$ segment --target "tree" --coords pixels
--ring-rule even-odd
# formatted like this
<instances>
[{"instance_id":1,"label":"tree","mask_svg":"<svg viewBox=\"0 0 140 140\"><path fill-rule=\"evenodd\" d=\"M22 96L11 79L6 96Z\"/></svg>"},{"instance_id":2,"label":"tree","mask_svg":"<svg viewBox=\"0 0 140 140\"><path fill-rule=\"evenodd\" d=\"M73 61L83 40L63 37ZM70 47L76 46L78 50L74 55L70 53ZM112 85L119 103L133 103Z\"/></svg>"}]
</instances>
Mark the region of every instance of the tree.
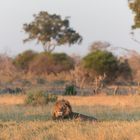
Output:
<instances>
[{"instance_id":1,"label":"tree","mask_svg":"<svg viewBox=\"0 0 140 140\"><path fill-rule=\"evenodd\" d=\"M132 29L135 29L140 28L140 0L129 0L129 5L130 9L134 12L135 16L134 21L134 26L133 24Z\"/></svg>"},{"instance_id":2,"label":"tree","mask_svg":"<svg viewBox=\"0 0 140 140\"><path fill-rule=\"evenodd\" d=\"M125 57L120 57L118 61L118 73L117 73L117 80L116 81L123 81L123 82L128 82L128 81L131 82L133 80L133 77L132 77L133 75L132 75L132 70L130 64L129 64L129 59L132 60L129 58L129 59L126 59Z\"/></svg>"},{"instance_id":3,"label":"tree","mask_svg":"<svg viewBox=\"0 0 140 140\"><path fill-rule=\"evenodd\" d=\"M88 55L83 58L83 66L88 69L93 71L93 72L97 74L95 75L102 75L106 74L108 78L114 79L113 78L117 75L115 75L118 69L118 63L117 59L111 52L98 50L93 52L92 52L88 54Z\"/></svg>"},{"instance_id":4,"label":"tree","mask_svg":"<svg viewBox=\"0 0 140 140\"><path fill-rule=\"evenodd\" d=\"M14 65L18 68L22 70L28 71L29 66L31 62L37 55L37 53L31 50L26 50L28 51L25 51L17 56L13 61Z\"/></svg>"},{"instance_id":5,"label":"tree","mask_svg":"<svg viewBox=\"0 0 140 140\"><path fill-rule=\"evenodd\" d=\"M95 41L90 47L90 50L91 52L99 50L104 50L108 49L111 45L110 43L106 42L99 41Z\"/></svg>"},{"instance_id":6,"label":"tree","mask_svg":"<svg viewBox=\"0 0 140 140\"><path fill-rule=\"evenodd\" d=\"M61 16L54 14L49 14L48 12L42 11L37 15L34 15L34 21L28 24L27 23L23 25L23 27L24 31L28 34L28 38L27 38L23 41L26 42L33 40L37 40L37 43L41 43L43 46L44 50L48 52L52 52L55 48L57 46L63 45L66 44L71 45L77 43L79 43L78 44L82 42L82 38L81 35L71 28L70 25L68 18L62 19Z\"/></svg>"},{"instance_id":7,"label":"tree","mask_svg":"<svg viewBox=\"0 0 140 140\"><path fill-rule=\"evenodd\" d=\"M134 30L135 32L135 30L140 28L140 0L128 0L130 9L133 11L135 16L134 17L134 24L132 26L132 33L131 31L132 38L134 41L140 44L140 40L136 39L135 34Z\"/></svg>"},{"instance_id":8,"label":"tree","mask_svg":"<svg viewBox=\"0 0 140 140\"><path fill-rule=\"evenodd\" d=\"M72 70L70 69L74 69L74 62L73 58L72 58L66 54L64 53L53 53L52 55L54 63L56 67L55 68L56 72L67 71Z\"/></svg>"}]
</instances>

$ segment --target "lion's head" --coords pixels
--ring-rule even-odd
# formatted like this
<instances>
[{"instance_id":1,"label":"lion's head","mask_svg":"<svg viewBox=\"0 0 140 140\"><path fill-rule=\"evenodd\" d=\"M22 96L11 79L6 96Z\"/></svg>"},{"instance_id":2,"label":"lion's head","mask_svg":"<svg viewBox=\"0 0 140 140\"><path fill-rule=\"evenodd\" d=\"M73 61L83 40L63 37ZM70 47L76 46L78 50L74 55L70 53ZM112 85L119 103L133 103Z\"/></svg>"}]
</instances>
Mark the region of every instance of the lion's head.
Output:
<instances>
[{"instance_id":1,"label":"lion's head","mask_svg":"<svg viewBox=\"0 0 140 140\"><path fill-rule=\"evenodd\" d=\"M53 119L63 119L69 117L69 116L72 112L72 108L69 102L69 101L63 99L58 101L57 101L54 106L53 114L52 118L53 116Z\"/></svg>"}]
</instances>

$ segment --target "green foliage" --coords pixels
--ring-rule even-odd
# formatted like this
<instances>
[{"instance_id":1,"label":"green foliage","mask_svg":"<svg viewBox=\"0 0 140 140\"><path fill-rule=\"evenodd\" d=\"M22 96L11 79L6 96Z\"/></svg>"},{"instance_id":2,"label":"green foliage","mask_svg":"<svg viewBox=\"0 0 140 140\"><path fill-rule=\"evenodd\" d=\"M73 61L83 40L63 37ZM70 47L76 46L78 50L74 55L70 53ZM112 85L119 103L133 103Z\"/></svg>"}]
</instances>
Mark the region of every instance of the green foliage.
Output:
<instances>
[{"instance_id":1,"label":"green foliage","mask_svg":"<svg viewBox=\"0 0 140 140\"><path fill-rule=\"evenodd\" d=\"M106 75L111 77L114 76L118 69L118 63L117 59L111 52L98 50L93 52L92 52L88 54L88 55L83 58L83 64L84 68L86 68L93 71L98 75L101 75L106 74Z\"/></svg>"},{"instance_id":2,"label":"green foliage","mask_svg":"<svg viewBox=\"0 0 140 140\"><path fill-rule=\"evenodd\" d=\"M32 105L44 105L49 103L50 102L55 102L57 100L57 96L52 94L46 94L45 92L41 91L37 91L33 93L34 92L32 92L28 94L27 95L27 96L25 100L25 104Z\"/></svg>"},{"instance_id":3,"label":"green foliage","mask_svg":"<svg viewBox=\"0 0 140 140\"><path fill-rule=\"evenodd\" d=\"M74 30L69 26L69 21L67 18L63 19L58 15L54 14L49 14L48 12L42 11L37 15L34 15L34 21L28 24L24 24L23 28L26 33L28 34L28 38L23 41L26 42L32 40L37 40L37 42L42 44L44 48L45 51L50 52L57 46L67 44L71 45L77 43L81 43L82 39L82 37Z\"/></svg>"},{"instance_id":4,"label":"green foliage","mask_svg":"<svg viewBox=\"0 0 140 140\"><path fill-rule=\"evenodd\" d=\"M120 58L118 65L119 70L118 68L118 74L117 75L119 79L119 80L127 82L130 81L132 81L133 77L132 74L132 70L129 64L127 59L122 60L124 59L121 60Z\"/></svg>"},{"instance_id":5,"label":"green foliage","mask_svg":"<svg viewBox=\"0 0 140 140\"><path fill-rule=\"evenodd\" d=\"M65 89L64 95L76 95L77 93L77 92L76 88L74 84L70 84L66 86Z\"/></svg>"},{"instance_id":6,"label":"green foliage","mask_svg":"<svg viewBox=\"0 0 140 140\"><path fill-rule=\"evenodd\" d=\"M58 97L54 94L47 94L48 101L51 102L56 102Z\"/></svg>"},{"instance_id":7,"label":"green foliage","mask_svg":"<svg viewBox=\"0 0 140 140\"><path fill-rule=\"evenodd\" d=\"M20 54L15 58L13 62L16 67L23 70L28 70L29 65L32 60L34 59L37 54L37 53L31 50L28 50Z\"/></svg>"},{"instance_id":8,"label":"green foliage","mask_svg":"<svg viewBox=\"0 0 140 140\"><path fill-rule=\"evenodd\" d=\"M61 71L59 72L63 71L67 71L74 68L74 60L66 54L64 53L56 53L52 54L53 56L53 60L55 65L58 72Z\"/></svg>"},{"instance_id":9,"label":"green foliage","mask_svg":"<svg viewBox=\"0 0 140 140\"><path fill-rule=\"evenodd\" d=\"M134 22L134 26L133 24L132 29L135 29L140 28L140 0L129 0L129 6L131 10L135 13Z\"/></svg>"},{"instance_id":10,"label":"green foliage","mask_svg":"<svg viewBox=\"0 0 140 140\"><path fill-rule=\"evenodd\" d=\"M57 53L52 54L44 52L45 53L41 53L36 57L35 58L30 65L30 69L29 70L34 73L37 74L49 73L48 74L52 73L56 74L64 71L68 71L74 68L74 62L71 57L70 57L67 55L63 53L55 54Z\"/></svg>"}]
</instances>

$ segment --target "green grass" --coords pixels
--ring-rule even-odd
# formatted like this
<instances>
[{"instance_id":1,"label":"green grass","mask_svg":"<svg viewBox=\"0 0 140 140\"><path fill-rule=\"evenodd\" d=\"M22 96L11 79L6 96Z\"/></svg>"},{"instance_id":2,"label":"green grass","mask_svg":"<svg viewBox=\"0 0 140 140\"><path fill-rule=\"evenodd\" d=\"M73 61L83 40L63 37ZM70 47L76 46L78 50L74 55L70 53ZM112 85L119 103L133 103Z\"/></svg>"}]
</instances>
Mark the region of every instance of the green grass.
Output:
<instances>
[{"instance_id":1,"label":"green grass","mask_svg":"<svg viewBox=\"0 0 140 140\"><path fill-rule=\"evenodd\" d=\"M44 121L51 120L51 115L53 104L49 104L45 106L26 106L22 105L4 106L0 106L0 121L14 121L18 122L25 121L35 121L39 120L40 121ZM96 105L94 106L75 106L73 107L73 111L74 111L88 115L97 117L100 121L136 121L140 120L140 108L123 107L123 108L107 106Z\"/></svg>"},{"instance_id":2,"label":"green grass","mask_svg":"<svg viewBox=\"0 0 140 140\"><path fill-rule=\"evenodd\" d=\"M97 105L93 106L82 106L74 107L74 110L77 112L83 113L88 115L90 116L94 115L95 116L101 121L136 121L140 120L140 108L122 107L122 108L114 106L115 107L110 106L106 106Z\"/></svg>"}]
</instances>

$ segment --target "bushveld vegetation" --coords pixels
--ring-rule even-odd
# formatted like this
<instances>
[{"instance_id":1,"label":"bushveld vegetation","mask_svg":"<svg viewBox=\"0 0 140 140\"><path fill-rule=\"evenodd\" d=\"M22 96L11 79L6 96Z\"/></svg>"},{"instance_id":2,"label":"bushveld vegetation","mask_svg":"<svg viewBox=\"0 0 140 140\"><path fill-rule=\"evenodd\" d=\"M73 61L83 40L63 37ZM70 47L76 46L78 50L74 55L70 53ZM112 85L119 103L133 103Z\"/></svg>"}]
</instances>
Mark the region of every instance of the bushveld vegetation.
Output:
<instances>
[{"instance_id":1,"label":"bushveld vegetation","mask_svg":"<svg viewBox=\"0 0 140 140\"><path fill-rule=\"evenodd\" d=\"M35 92L28 93L28 94L25 100L25 104L30 105L34 105L32 106L39 105L45 105L49 103L50 102L55 102L57 100L57 96L52 94L48 94L42 91L33 91Z\"/></svg>"},{"instance_id":2,"label":"bushveld vegetation","mask_svg":"<svg viewBox=\"0 0 140 140\"><path fill-rule=\"evenodd\" d=\"M98 73L91 67L88 68L83 65L84 58L81 58L79 62L66 54L44 53L36 53L33 59L19 59L20 56L24 57L25 54L14 58L10 58L6 56L2 56L1 63L6 65L1 65L2 79L0 85L1 89L0 102L0 139L5 140L11 139L14 140L18 139L25 140L33 139L42 140L64 140L68 139L83 140L91 139L100 140L127 140L139 140L140 138L139 134L140 130L139 128L140 124L140 105L139 86L134 82L139 82L139 79L134 77L135 73L139 73L138 63L136 63L136 67L132 66L134 65L133 61L136 56L126 58L116 58L113 54L109 52L110 55L116 63L117 68L114 78L108 78L109 70L107 74L103 73ZM54 102L58 99L66 99L72 104L73 111L90 116L95 116L100 122L93 124L88 122L70 121L69 120L63 121L52 121L52 113ZM20 94L15 95L3 94L4 87L10 89L18 87L22 88L23 92ZM16 65L18 61L25 61L26 69L23 69ZM122 94L119 90L121 88L121 84L123 84L122 86L128 90L127 95ZM92 54L98 55L99 51L104 56L107 52L103 50L94 50ZM115 86L113 93L109 88ZM132 93L135 87L137 92L133 95ZM89 94L88 88L93 87ZM69 96L73 93L76 96ZM62 96L65 92L67 96ZM31 68L34 63L33 70ZM85 96L87 95L95 95L93 96ZM137 54L137 59L140 57ZM67 86L72 84L72 87ZM102 65L106 67L108 65ZM97 89L97 92L93 91ZM114 96L108 96L110 95L116 95ZM105 89L108 90L106 93ZM107 63L111 61L106 61Z\"/></svg>"},{"instance_id":3,"label":"bushveld vegetation","mask_svg":"<svg viewBox=\"0 0 140 140\"><path fill-rule=\"evenodd\" d=\"M136 52L125 49L129 52L127 56L117 56L112 50L113 48L110 43L98 41L93 43L90 47L89 52L86 56L82 57L73 55L72 57L65 53L54 53L55 46L79 44L82 42L82 36L71 27L70 28L69 18L61 18L61 16L54 14L50 14L46 11L42 11L34 15L34 21L23 24L23 29L28 35L24 42L35 40L43 46L44 52L35 52L31 50L28 50L14 57L10 57L6 55L0 55L0 140L140 140L140 77L140 55ZM54 107L54 103L59 99L65 99L69 101L72 107L73 111L90 116L95 116L99 121L95 123L69 120L53 121L52 118L52 111ZM135 14L134 24L131 29L136 29L140 27L139 16L140 18L139 0L129 1L129 6ZM131 35L134 35L133 30Z\"/></svg>"},{"instance_id":4,"label":"bushveld vegetation","mask_svg":"<svg viewBox=\"0 0 140 140\"><path fill-rule=\"evenodd\" d=\"M86 56L82 58L73 56L69 56L68 54L64 53L57 53L43 52L39 53L29 50L22 53L13 58L6 56L2 55L0 60L1 64L0 68L1 84L0 82L1 89L0 94L3 91L7 91L7 87L17 89L17 88L26 89L24 91L28 90L29 88L38 87L42 86L47 91L55 90L59 92L66 90L66 85L74 85L76 93L83 92L84 96L89 93L96 94L100 93L113 94L121 94L121 91L119 92L120 89L129 90L124 93L130 93L130 92L139 94L139 87L136 85L139 85L139 58L140 58L139 54L133 52L128 55L128 57L122 57L124 56L119 57L115 56L108 48L110 46L103 42L96 42L89 48L91 48L90 52ZM111 88L115 85L113 89Z\"/></svg>"}]
</instances>

